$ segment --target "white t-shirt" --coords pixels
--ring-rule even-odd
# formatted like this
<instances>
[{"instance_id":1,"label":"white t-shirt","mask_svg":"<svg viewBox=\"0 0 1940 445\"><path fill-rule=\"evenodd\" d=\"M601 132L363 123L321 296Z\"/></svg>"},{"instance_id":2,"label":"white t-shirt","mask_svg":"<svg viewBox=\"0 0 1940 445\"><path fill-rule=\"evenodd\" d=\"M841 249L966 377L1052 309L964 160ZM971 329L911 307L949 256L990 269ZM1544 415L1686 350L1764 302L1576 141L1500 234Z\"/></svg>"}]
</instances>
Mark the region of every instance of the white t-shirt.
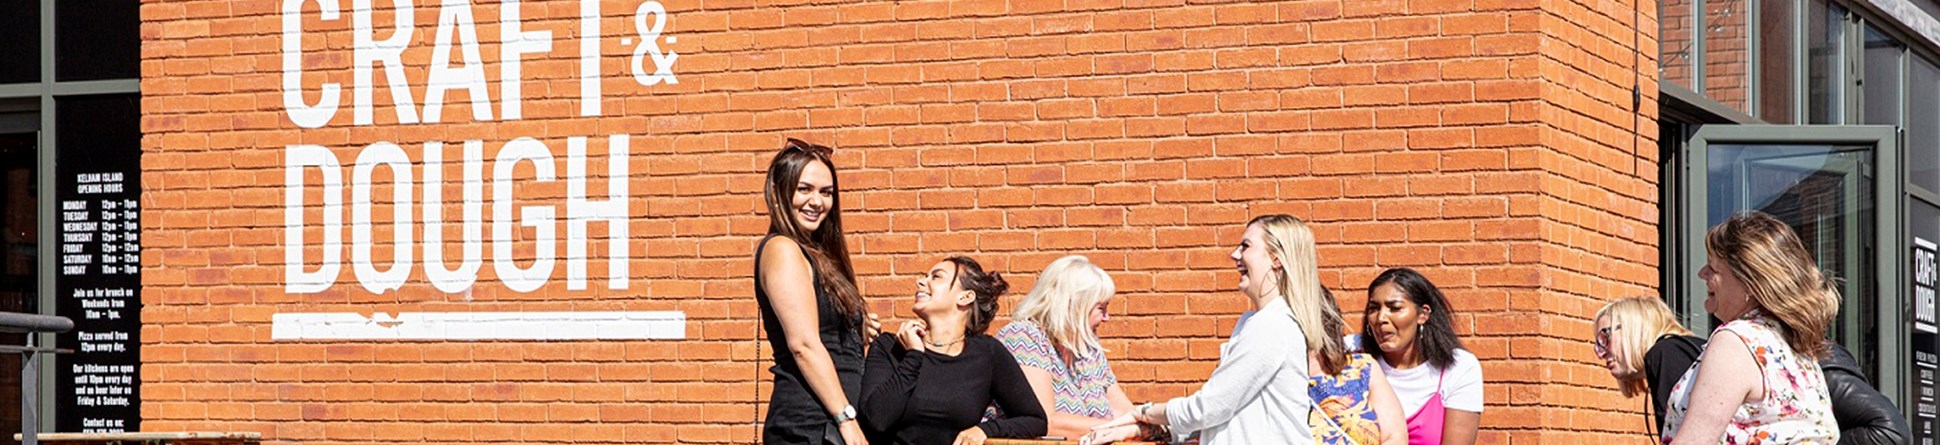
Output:
<instances>
[{"instance_id":1,"label":"white t-shirt","mask_svg":"<svg viewBox=\"0 0 1940 445\"><path fill-rule=\"evenodd\" d=\"M1384 361L1380 362L1382 369L1404 408L1404 415L1413 417L1436 391L1439 382L1443 407L1480 413L1484 409L1483 386L1483 374L1477 358L1467 350L1457 349L1454 353L1454 364L1445 371L1425 363L1410 369L1403 370L1394 368ZM1350 335L1345 339L1350 349L1358 349L1358 336Z\"/></svg>"}]
</instances>

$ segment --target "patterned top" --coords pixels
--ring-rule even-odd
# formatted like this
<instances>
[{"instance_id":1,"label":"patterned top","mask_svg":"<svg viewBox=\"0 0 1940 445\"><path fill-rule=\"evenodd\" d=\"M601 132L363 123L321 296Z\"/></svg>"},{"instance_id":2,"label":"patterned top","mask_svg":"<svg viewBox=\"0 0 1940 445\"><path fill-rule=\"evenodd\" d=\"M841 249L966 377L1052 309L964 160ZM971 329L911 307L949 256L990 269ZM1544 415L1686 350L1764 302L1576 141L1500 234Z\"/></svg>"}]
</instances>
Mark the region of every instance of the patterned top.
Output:
<instances>
[{"instance_id":1,"label":"patterned top","mask_svg":"<svg viewBox=\"0 0 1940 445\"><path fill-rule=\"evenodd\" d=\"M1831 445L1837 442L1840 431L1833 416L1827 383L1816 360L1798 356L1782 338L1782 327L1758 310L1753 311L1718 328L1713 335L1727 330L1743 338L1761 369L1765 396L1761 401L1742 404L1733 415L1720 443L1732 445L1777 444ZM1698 360L1673 387L1664 421L1662 440L1666 445L1675 437L1690 403L1691 387L1704 358L1701 354Z\"/></svg>"},{"instance_id":2,"label":"patterned top","mask_svg":"<svg viewBox=\"0 0 1940 445\"><path fill-rule=\"evenodd\" d=\"M995 337L1011 352L1021 366L1039 369L1051 374L1055 405L1050 411L1109 420L1114 415L1107 396L1107 390L1118 382L1102 352L1090 357L1078 357L1068 366L1039 325L1027 320L1015 320L997 332Z\"/></svg>"},{"instance_id":3,"label":"patterned top","mask_svg":"<svg viewBox=\"0 0 1940 445\"><path fill-rule=\"evenodd\" d=\"M1339 375L1331 376L1324 375L1310 377L1311 385L1309 391L1315 407L1309 419L1310 428L1314 431L1315 444L1332 445L1376 445L1380 443L1380 433L1376 413L1369 404L1370 385L1372 374L1369 370L1377 363L1367 354L1350 354L1348 360Z\"/></svg>"}]
</instances>

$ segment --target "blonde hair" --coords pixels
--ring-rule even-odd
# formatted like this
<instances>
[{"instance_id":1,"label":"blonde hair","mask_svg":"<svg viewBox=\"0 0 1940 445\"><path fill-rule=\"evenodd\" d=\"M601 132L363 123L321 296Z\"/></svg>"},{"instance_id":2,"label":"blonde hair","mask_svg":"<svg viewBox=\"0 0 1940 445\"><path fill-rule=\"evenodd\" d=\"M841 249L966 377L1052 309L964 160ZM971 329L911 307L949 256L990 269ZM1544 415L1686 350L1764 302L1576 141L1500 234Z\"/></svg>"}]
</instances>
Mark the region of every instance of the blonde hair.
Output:
<instances>
[{"instance_id":1,"label":"blonde hair","mask_svg":"<svg viewBox=\"0 0 1940 445\"><path fill-rule=\"evenodd\" d=\"M1323 369L1328 375L1337 374L1347 359L1344 344L1337 340L1330 342L1325 328L1330 318L1340 318L1339 312L1330 312L1322 308L1323 290L1319 283L1316 249L1313 233L1305 223L1291 215L1277 214L1254 218L1248 225L1258 225L1265 233L1264 239L1268 253L1280 262L1280 273L1275 276L1279 295L1288 305L1305 338L1306 347L1318 355Z\"/></svg>"},{"instance_id":2,"label":"blonde hair","mask_svg":"<svg viewBox=\"0 0 1940 445\"><path fill-rule=\"evenodd\" d=\"M1617 328L1612 330L1608 354L1621 357L1628 365L1618 377L1622 394L1627 397L1648 393L1650 389L1643 373L1644 358L1650 348L1664 335L1691 336L1692 332L1682 326L1671 309L1660 299L1653 297L1628 297L1608 303L1595 314L1593 321L1608 318L1609 325Z\"/></svg>"},{"instance_id":3,"label":"blonde hair","mask_svg":"<svg viewBox=\"0 0 1940 445\"><path fill-rule=\"evenodd\" d=\"M1054 260L1039 276L1029 293L1018 304L1012 319L1029 321L1036 324L1043 331L1054 347L1066 350L1078 357L1088 357L1105 352L1089 323L1089 314L1097 305L1115 295L1115 285L1108 273L1079 255L1071 255Z\"/></svg>"},{"instance_id":4,"label":"blonde hair","mask_svg":"<svg viewBox=\"0 0 1940 445\"><path fill-rule=\"evenodd\" d=\"M1840 299L1835 280L1819 269L1794 231L1785 223L1766 213L1752 211L1739 213L1709 230L1706 237L1707 254L1721 259L1735 276L1745 284L1749 299L1780 324L1782 337L1797 354L1814 359L1823 359L1827 355L1824 340L1837 313Z\"/></svg>"}]
</instances>

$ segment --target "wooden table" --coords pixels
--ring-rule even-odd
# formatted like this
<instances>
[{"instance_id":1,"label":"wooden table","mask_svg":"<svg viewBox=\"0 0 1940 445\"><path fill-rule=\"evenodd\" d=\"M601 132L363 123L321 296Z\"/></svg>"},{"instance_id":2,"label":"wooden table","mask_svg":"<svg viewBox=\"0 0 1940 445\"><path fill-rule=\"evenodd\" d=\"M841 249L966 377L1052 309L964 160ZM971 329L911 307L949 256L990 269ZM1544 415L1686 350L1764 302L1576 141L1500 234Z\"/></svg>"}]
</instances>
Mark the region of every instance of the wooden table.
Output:
<instances>
[{"instance_id":1,"label":"wooden table","mask_svg":"<svg viewBox=\"0 0 1940 445\"><path fill-rule=\"evenodd\" d=\"M51 445L196 445L254 445L260 443L262 434L254 432L160 432L138 433L43 433L36 435L39 442ZM19 434L14 434L14 440L19 441L25 439Z\"/></svg>"},{"instance_id":2,"label":"wooden table","mask_svg":"<svg viewBox=\"0 0 1940 445\"><path fill-rule=\"evenodd\" d=\"M985 441L986 445L1077 445L1078 441L1074 438L1067 440L1012 439L992 438ZM1114 444L1129 445L1163 445L1156 442L1130 441L1121 441Z\"/></svg>"}]
</instances>

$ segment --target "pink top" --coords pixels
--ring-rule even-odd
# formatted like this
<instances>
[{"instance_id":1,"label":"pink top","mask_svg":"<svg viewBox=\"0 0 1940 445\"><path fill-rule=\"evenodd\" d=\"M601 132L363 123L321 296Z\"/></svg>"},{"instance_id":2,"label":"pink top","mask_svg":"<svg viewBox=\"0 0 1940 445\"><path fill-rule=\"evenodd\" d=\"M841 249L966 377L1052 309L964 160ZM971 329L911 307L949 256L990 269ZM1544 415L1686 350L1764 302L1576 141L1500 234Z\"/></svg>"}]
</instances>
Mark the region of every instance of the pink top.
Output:
<instances>
[{"instance_id":1,"label":"pink top","mask_svg":"<svg viewBox=\"0 0 1940 445\"><path fill-rule=\"evenodd\" d=\"M1414 415L1409 417L1407 422L1409 445L1439 445L1442 441L1443 427L1445 419L1445 410L1440 392L1441 381L1438 377L1437 391L1431 395L1426 403Z\"/></svg>"}]
</instances>

